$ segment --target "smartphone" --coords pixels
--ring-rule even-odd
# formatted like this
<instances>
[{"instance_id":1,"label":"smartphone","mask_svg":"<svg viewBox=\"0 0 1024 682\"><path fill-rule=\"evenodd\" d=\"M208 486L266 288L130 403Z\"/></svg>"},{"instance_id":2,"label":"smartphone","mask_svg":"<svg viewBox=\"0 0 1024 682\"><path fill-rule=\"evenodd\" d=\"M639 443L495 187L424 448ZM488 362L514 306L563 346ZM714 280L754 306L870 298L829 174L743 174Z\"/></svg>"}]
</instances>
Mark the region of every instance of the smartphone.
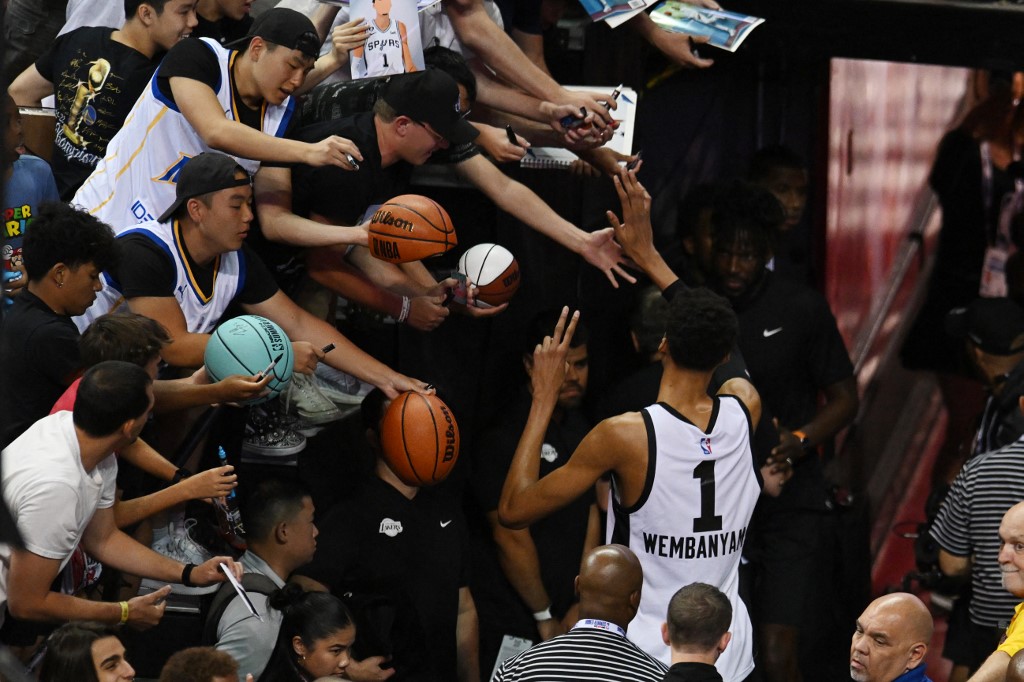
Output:
<instances>
[{"instance_id":1,"label":"smartphone","mask_svg":"<svg viewBox=\"0 0 1024 682\"><path fill-rule=\"evenodd\" d=\"M459 281L455 287L446 289L445 299L441 305L447 306L453 302L464 306L467 302L468 283L467 276L457 271L453 271L450 277Z\"/></svg>"}]
</instances>

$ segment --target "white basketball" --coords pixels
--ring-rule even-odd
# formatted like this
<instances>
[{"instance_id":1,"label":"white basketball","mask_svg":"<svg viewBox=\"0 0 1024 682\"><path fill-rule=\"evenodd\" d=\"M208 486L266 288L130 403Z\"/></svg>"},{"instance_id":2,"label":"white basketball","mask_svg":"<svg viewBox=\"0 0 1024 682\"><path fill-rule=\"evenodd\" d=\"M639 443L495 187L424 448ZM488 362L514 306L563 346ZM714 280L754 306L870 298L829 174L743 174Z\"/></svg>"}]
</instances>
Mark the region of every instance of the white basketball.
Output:
<instances>
[{"instance_id":1,"label":"white basketball","mask_svg":"<svg viewBox=\"0 0 1024 682\"><path fill-rule=\"evenodd\" d=\"M510 251L499 245L491 243L484 243L473 246L462 255L459 262L459 272L464 275L477 287L476 296L476 305L483 308L499 306L512 298L519 286L521 279L520 269L518 263Z\"/></svg>"}]
</instances>

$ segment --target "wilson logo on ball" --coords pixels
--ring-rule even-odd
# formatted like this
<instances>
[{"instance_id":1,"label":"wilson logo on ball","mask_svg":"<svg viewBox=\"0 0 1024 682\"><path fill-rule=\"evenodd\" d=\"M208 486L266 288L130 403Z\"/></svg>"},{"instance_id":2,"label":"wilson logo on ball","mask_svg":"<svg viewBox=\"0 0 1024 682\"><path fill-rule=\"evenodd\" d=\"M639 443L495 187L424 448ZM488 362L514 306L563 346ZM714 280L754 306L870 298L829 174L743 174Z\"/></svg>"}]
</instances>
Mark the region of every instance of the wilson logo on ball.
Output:
<instances>
[{"instance_id":1,"label":"wilson logo on ball","mask_svg":"<svg viewBox=\"0 0 1024 682\"><path fill-rule=\"evenodd\" d=\"M390 211L386 211L382 209L377 211L373 216L371 220L371 224L380 225L392 226L412 233L414 229L414 224L412 221L394 217Z\"/></svg>"}]
</instances>

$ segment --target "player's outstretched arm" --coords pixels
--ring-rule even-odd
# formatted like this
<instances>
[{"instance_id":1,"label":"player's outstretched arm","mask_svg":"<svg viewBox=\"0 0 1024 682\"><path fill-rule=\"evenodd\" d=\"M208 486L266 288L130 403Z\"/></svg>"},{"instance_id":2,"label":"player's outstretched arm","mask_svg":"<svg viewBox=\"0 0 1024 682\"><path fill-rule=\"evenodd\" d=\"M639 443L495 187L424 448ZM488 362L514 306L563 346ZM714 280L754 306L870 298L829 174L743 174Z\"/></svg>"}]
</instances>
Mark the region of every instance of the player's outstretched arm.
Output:
<instances>
[{"instance_id":1,"label":"player's outstretched arm","mask_svg":"<svg viewBox=\"0 0 1024 682\"><path fill-rule=\"evenodd\" d=\"M521 529L559 509L589 490L604 473L613 470L621 441L614 427L606 420L588 434L566 464L539 479L540 454L545 433L556 405L566 370L566 358L579 316L577 311L570 319L567 306L563 311L551 336L547 336L534 350L531 378L532 402L527 422L513 457L502 491L497 512L501 524L509 528Z\"/></svg>"},{"instance_id":2,"label":"player's outstretched arm","mask_svg":"<svg viewBox=\"0 0 1024 682\"><path fill-rule=\"evenodd\" d=\"M344 138L332 136L318 143L309 143L277 137L260 132L241 123L226 118L214 92L207 84L188 78L179 76L170 78L170 86L179 109L188 122L210 147L235 156L262 161L273 161L289 163L304 163L315 166L330 165L349 167L345 154L350 153L358 159L362 158L353 142Z\"/></svg>"},{"instance_id":3,"label":"player's outstretched arm","mask_svg":"<svg viewBox=\"0 0 1024 682\"><path fill-rule=\"evenodd\" d=\"M571 251L580 255L590 263L604 272L613 286L617 286L617 277L633 284L635 278L625 272L621 251L610 230L588 233L571 224L556 213L538 196L527 187L503 174L488 160L477 155L458 163L456 167L459 173L493 201L498 207L514 216L535 230L554 240Z\"/></svg>"},{"instance_id":4,"label":"player's outstretched arm","mask_svg":"<svg viewBox=\"0 0 1024 682\"><path fill-rule=\"evenodd\" d=\"M261 230L266 238L272 241L305 247L313 247L354 244L363 246L367 245L367 233L363 227L332 225L299 216L293 212L292 173L291 168L262 166L254 178L254 200Z\"/></svg>"},{"instance_id":5,"label":"player's outstretched arm","mask_svg":"<svg viewBox=\"0 0 1024 682\"><path fill-rule=\"evenodd\" d=\"M636 171L622 169L613 180L623 211L623 219L621 223L611 211L606 214L614 230L616 238L628 257L642 269L662 292L679 279L672 271L654 246L653 239L653 230L650 220L651 197L636 177Z\"/></svg>"}]
</instances>

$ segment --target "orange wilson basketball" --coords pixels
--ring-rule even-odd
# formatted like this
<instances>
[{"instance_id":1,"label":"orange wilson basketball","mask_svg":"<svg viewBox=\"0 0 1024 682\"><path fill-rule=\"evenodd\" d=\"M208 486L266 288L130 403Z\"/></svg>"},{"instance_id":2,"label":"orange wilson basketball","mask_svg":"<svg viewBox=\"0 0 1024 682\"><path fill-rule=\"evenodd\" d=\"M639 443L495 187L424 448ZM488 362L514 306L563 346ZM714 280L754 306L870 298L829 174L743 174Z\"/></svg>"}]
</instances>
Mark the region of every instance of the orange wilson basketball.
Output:
<instances>
[{"instance_id":1,"label":"orange wilson basketball","mask_svg":"<svg viewBox=\"0 0 1024 682\"><path fill-rule=\"evenodd\" d=\"M459 262L459 272L469 278L477 287L475 300L477 307L486 308L498 306L510 300L516 292L521 282L520 269L518 263L512 254L502 246L491 243L484 243L473 246L462 255Z\"/></svg>"},{"instance_id":2,"label":"orange wilson basketball","mask_svg":"<svg viewBox=\"0 0 1024 682\"><path fill-rule=\"evenodd\" d=\"M410 262L441 254L455 246L457 242L455 230L445 209L424 195L399 195L381 206L371 218L369 228L369 245L372 254L379 259L394 263Z\"/></svg>"},{"instance_id":3,"label":"orange wilson basketball","mask_svg":"<svg viewBox=\"0 0 1024 682\"><path fill-rule=\"evenodd\" d=\"M413 486L433 485L440 482L446 478L458 459L460 440L458 425L449 407L437 396L407 392L398 396L390 405L383 419L381 431L381 441L384 458L392 470L405 484Z\"/></svg>"}]
</instances>

